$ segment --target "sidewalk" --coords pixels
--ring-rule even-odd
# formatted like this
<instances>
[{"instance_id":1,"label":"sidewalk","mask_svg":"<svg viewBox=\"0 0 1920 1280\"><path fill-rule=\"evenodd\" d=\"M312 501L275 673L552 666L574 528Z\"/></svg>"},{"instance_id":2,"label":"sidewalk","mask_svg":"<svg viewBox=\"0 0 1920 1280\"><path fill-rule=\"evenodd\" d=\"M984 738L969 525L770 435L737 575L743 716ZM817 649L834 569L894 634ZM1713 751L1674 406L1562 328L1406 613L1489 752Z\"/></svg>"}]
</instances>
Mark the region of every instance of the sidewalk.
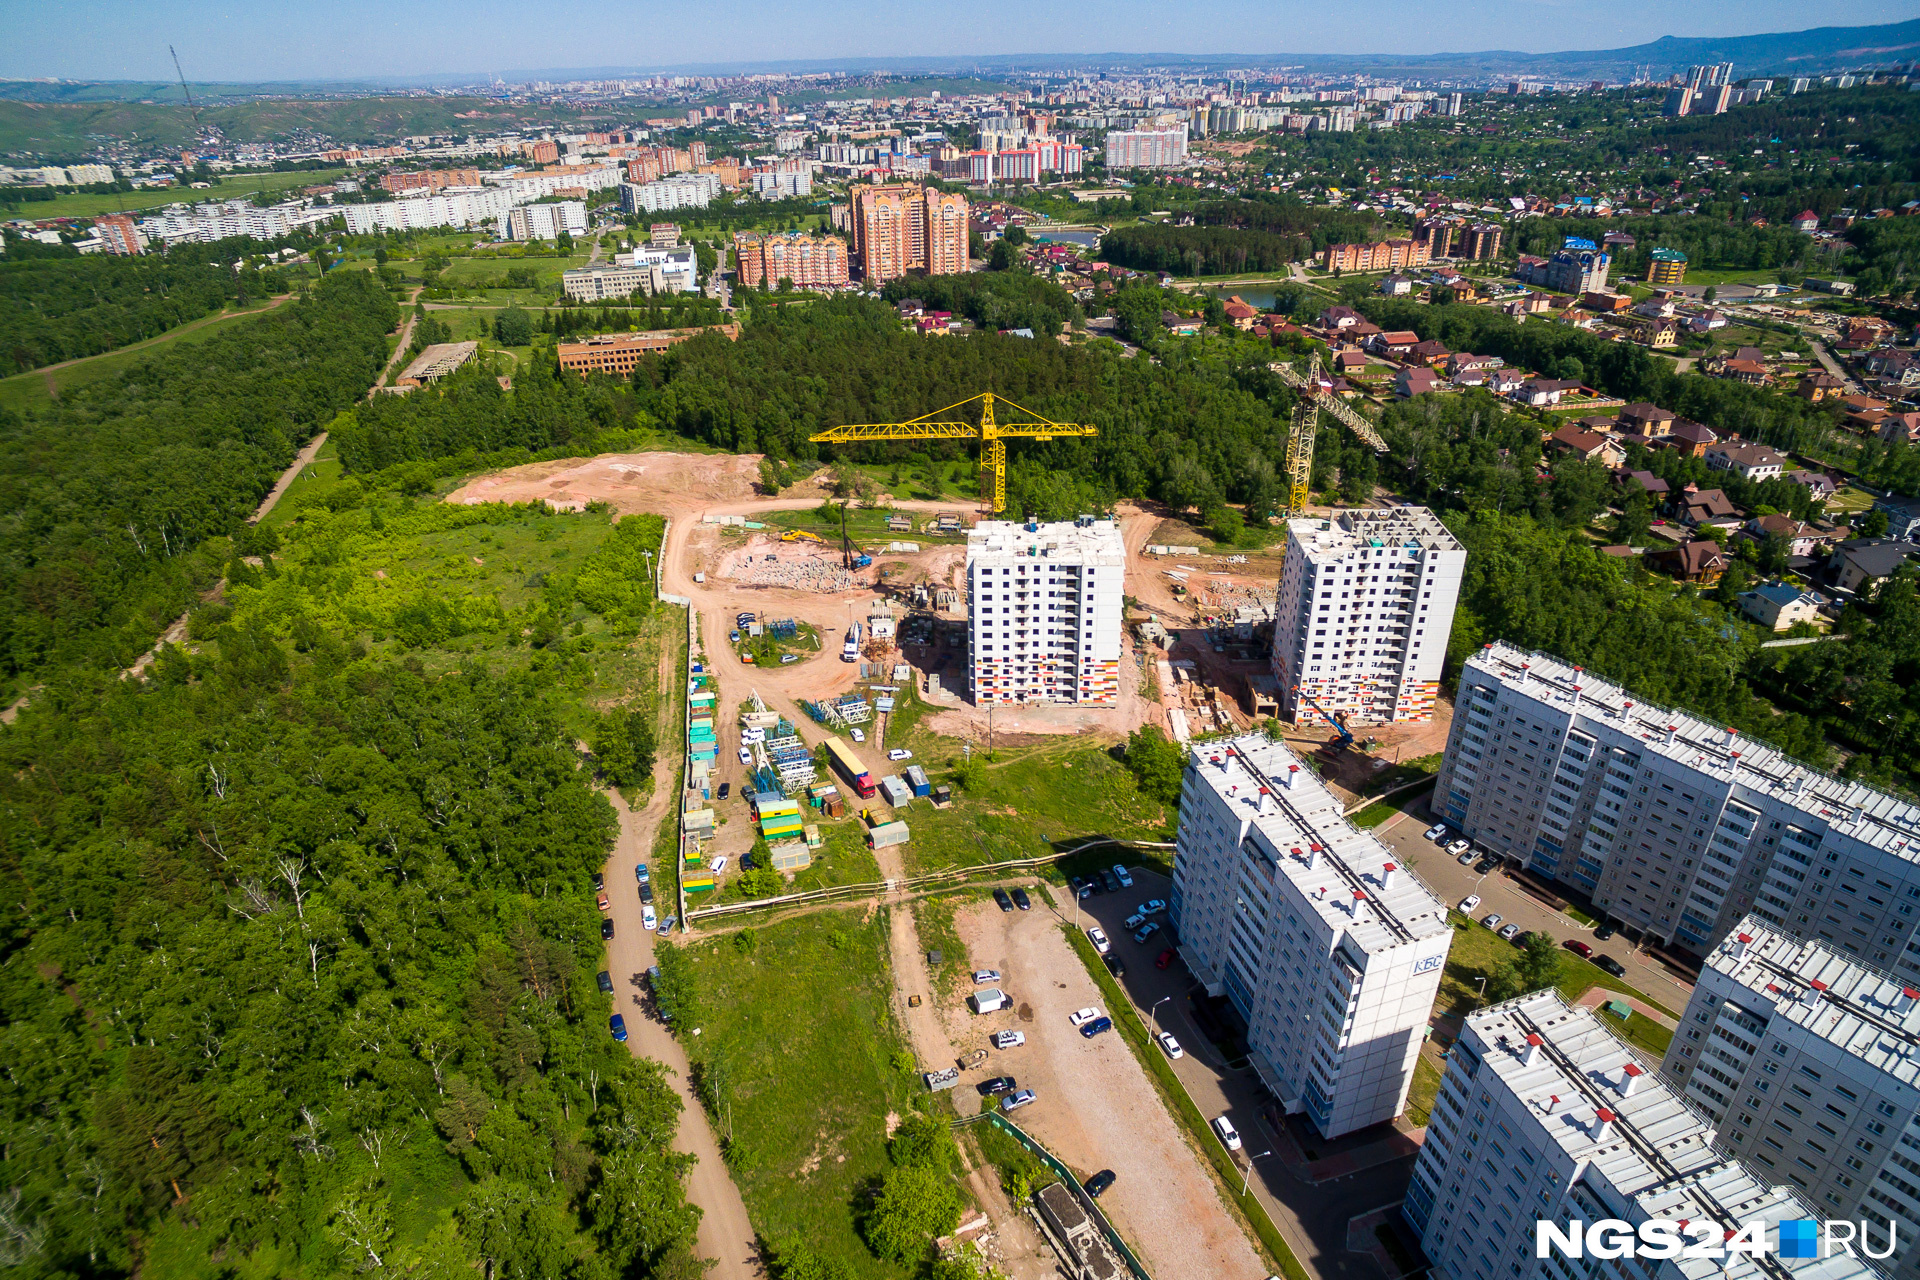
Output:
<instances>
[{"instance_id":1,"label":"sidewalk","mask_svg":"<svg viewBox=\"0 0 1920 1280\"><path fill-rule=\"evenodd\" d=\"M1612 1002L1623 1003L1631 1007L1635 1013L1648 1019L1669 1030L1678 1030L1678 1021L1642 1000L1600 987L1594 987L1581 997L1577 1004L1594 1010L1603 1003Z\"/></svg>"}]
</instances>

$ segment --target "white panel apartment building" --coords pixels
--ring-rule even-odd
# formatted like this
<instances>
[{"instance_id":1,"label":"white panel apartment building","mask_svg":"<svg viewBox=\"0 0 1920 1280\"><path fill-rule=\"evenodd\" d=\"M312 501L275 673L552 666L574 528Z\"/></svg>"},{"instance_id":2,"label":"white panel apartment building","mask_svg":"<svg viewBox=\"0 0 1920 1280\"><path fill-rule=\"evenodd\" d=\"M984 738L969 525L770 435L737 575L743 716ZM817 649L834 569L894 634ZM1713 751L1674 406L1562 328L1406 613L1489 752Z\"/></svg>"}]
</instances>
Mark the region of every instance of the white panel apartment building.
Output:
<instances>
[{"instance_id":1,"label":"white panel apartment building","mask_svg":"<svg viewBox=\"0 0 1920 1280\"><path fill-rule=\"evenodd\" d=\"M1435 1280L1850 1280L1874 1274L1859 1257L1792 1258L1746 1254L1667 1259L1535 1256L1536 1221L1559 1225L1616 1219L1637 1225L1655 1219L1689 1224L1688 1244L1710 1235L1715 1242L1753 1220L1778 1221L1819 1217L1800 1196L1713 1149L1715 1133L1704 1118L1689 1108L1585 1008L1570 1008L1550 989L1470 1014L1452 1049L1402 1211L1420 1235Z\"/></svg>"},{"instance_id":2,"label":"white panel apartment building","mask_svg":"<svg viewBox=\"0 0 1920 1280\"><path fill-rule=\"evenodd\" d=\"M508 238L518 241L556 239L561 232L584 234L587 229L585 206L582 201L558 201L520 206L511 209L507 222Z\"/></svg>"},{"instance_id":3,"label":"white panel apartment building","mask_svg":"<svg viewBox=\"0 0 1920 1280\"><path fill-rule=\"evenodd\" d=\"M442 188L438 192L372 203L343 205L338 208L351 234L371 234L383 231L398 231L446 226L465 228L505 220L514 205L510 191L494 188Z\"/></svg>"},{"instance_id":4,"label":"white panel apartment building","mask_svg":"<svg viewBox=\"0 0 1920 1280\"><path fill-rule=\"evenodd\" d=\"M1301 518L1288 521L1288 545L1276 601L1272 669L1280 685L1282 714L1291 721L1320 720L1306 701L1308 695L1328 714L1364 723L1430 722L1466 557L1464 547L1428 509L1407 507L1393 510L1351 510L1329 520Z\"/></svg>"},{"instance_id":5,"label":"white panel apartment building","mask_svg":"<svg viewBox=\"0 0 1920 1280\"><path fill-rule=\"evenodd\" d=\"M1825 944L1797 939L1750 919L1742 922L1709 957L1660 1071L1718 1126L1720 1150L1765 1167L1767 1176L1792 1182L1827 1216L1896 1222L1896 1237L1905 1242L1893 1260L1900 1280L1920 1273L1920 1115L1920 990L1842 955ZM1884 1248L1884 1230L1870 1233L1876 1249Z\"/></svg>"},{"instance_id":6,"label":"white panel apartment building","mask_svg":"<svg viewBox=\"0 0 1920 1280\"><path fill-rule=\"evenodd\" d=\"M1445 906L1371 833L1351 826L1338 799L1283 745L1258 734L1195 746L1185 769L1170 907L1185 961L1212 996L1226 995L1246 1022L1252 1061L1265 1085L1294 1113L1304 1113L1328 1138L1391 1119L1402 1112L1451 941Z\"/></svg>"},{"instance_id":7,"label":"white panel apartment building","mask_svg":"<svg viewBox=\"0 0 1920 1280\"><path fill-rule=\"evenodd\" d=\"M622 183L619 188L619 200L622 211L628 213L652 213L687 207L705 207L724 192L721 180L716 174L681 174L642 184Z\"/></svg>"},{"instance_id":8,"label":"white panel apartment building","mask_svg":"<svg viewBox=\"0 0 1920 1280\"><path fill-rule=\"evenodd\" d=\"M1054 702L1117 706L1125 550L1118 526L1111 520L1082 516L1074 521L1042 524L995 521L982 522L969 531L967 553L971 695L976 704Z\"/></svg>"},{"instance_id":9,"label":"white panel apartment building","mask_svg":"<svg viewBox=\"0 0 1920 1280\"><path fill-rule=\"evenodd\" d=\"M1465 663L1434 805L1446 819L1484 847L1583 891L1610 917L1704 955L1749 911L1773 927L1827 941L1843 952L1912 980L1920 980L1920 808L1870 788L1807 769L1771 747L1681 712L1639 703L1623 690L1551 657L1494 643Z\"/></svg>"}]
</instances>

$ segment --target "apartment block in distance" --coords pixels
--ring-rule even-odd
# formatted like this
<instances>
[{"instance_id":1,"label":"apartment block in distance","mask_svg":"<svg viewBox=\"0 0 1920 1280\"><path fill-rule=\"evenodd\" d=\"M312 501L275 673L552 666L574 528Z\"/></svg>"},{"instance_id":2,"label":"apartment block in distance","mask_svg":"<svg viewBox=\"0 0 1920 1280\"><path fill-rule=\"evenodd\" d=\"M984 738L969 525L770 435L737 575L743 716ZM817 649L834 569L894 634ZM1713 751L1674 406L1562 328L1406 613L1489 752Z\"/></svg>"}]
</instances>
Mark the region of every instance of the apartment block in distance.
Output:
<instances>
[{"instance_id":1,"label":"apartment block in distance","mask_svg":"<svg viewBox=\"0 0 1920 1280\"><path fill-rule=\"evenodd\" d=\"M791 280L796 288L844 288L850 281L847 247L840 237L825 235L814 236L797 231L766 233L736 232L734 238L738 288L758 288L764 280L768 287L777 287L782 280Z\"/></svg>"},{"instance_id":2,"label":"apartment block in distance","mask_svg":"<svg viewBox=\"0 0 1920 1280\"><path fill-rule=\"evenodd\" d=\"M132 218L124 213L98 216L93 223L93 233L106 244L109 252L120 255L138 255L143 253L145 242Z\"/></svg>"},{"instance_id":3,"label":"apartment block in distance","mask_svg":"<svg viewBox=\"0 0 1920 1280\"><path fill-rule=\"evenodd\" d=\"M1435 1280L1849 1280L1877 1274L1852 1252L1801 1258L1775 1247L1773 1224L1822 1217L1800 1193L1717 1149L1715 1129L1645 1066L1589 1009L1569 1006L1551 989L1469 1014L1452 1048L1403 1206L1404 1216L1419 1234ZM1550 1243L1545 1258L1536 1257L1536 1222L1565 1231L1610 1218L1633 1225L1661 1219L1685 1232L1683 1244L1715 1247L1750 1222L1766 1222L1765 1256L1742 1252L1670 1259L1565 1257Z\"/></svg>"},{"instance_id":4,"label":"apartment block in distance","mask_svg":"<svg viewBox=\"0 0 1920 1280\"><path fill-rule=\"evenodd\" d=\"M876 285L919 269L933 275L965 273L968 266L968 204L964 195L946 193L916 184L855 185L851 198L852 254L865 282Z\"/></svg>"},{"instance_id":5,"label":"apartment block in distance","mask_svg":"<svg viewBox=\"0 0 1920 1280\"><path fill-rule=\"evenodd\" d=\"M1741 922L1708 958L1661 1068L1662 1076L1718 1125L1720 1150L1754 1163L1797 1187L1828 1216L1894 1222L1895 1237L1906 1241L1888 1274L1906 1280L1920 1274L1920 1184L1920 989L1847 957L1825 943L1795 938L1750 918ZM1868 1231L1875 1250L1885 1249L1884 1229Z\"/></svg>"},{"instance_id":6,"label":"apartment block in distance","mask_svg":"<svg viewBox=\"0 0 1920 1280\"><path fill-rule=\"evenodd\" d=\"M559 233L584 234L587 229L585 206L583 201L558 201L524 205L512 208L508 218L508 238L518 241L557 239Z\"/></svg>"},{"instance_id":7,"label":"apartment block in distance","mask_svg":"<svg viewBox=\"0 0 1920 1280\"><path fill-rule=\"evenodd\" d=\"M1074 521L1043 524L985 520L969 531L966 562L969 593L970 683L973 702L1117 704L1125 558L1124 544L1116 522L1083 515Z\"/></svg>"},{"instance_id":8,"label":"apartment block in distance","mask_svg":"<svg viewBox=\"0 0 1920 1280\"><path fill-rule=\"evenodd\" d=\"M1107 169L1116 171L1124 169L1178 167L1189 163L1189 132L1186 123L1167 128L1109 131L1105 137L1105 154Z\"/></svg>"},{"instance_id":9,"label":"apartment block in distance","mask_svg":"<svg viewBox=\"0 0 1920 1280\"><path fill-rule=\"evenodd\" d=\"M1457 257L1474 260L1489 260L1499 257L1502 229L1499 224L1487 223L1477 223L1467 227L1457 240Z\"/></svg>"},{"instance_id":10,"label":"apartment block in distance","mask_svg":"<svg viewBox=\"0 0 1920 1280\"><path fill-rule=\"evenodd\" d=\"M1465 663L1435 802L1448 821L1487 848L1588 895L1606 916L1704 956L1750 911L1771 927L1820 940L1867 963L1920 981L1920 808L1863 785L1810 770L1767 745L1688 714L1639 702L1624 690L1549 656L1492 643Z\"/></svg>"},{"instance_id":11,"label":"apartment block in distance","mask_svg":"<svg viewBox=\"0 0 1920 1280\"><path fill-rule=\"evenodd\" d=\"M1389 1120L1402 1112L1452 938L1445 907L1374 835L1347 822L1341 802L1284 745L1257 734L1194 745L1185 770L1170 907L1187 965L1213 996L1225 995L1246 1023L1251 1060L1261 1079L1291 1113L1304 1114L1328 1138Z\"/></svg>"},{"instance_id":12,"label":"apartment block in distance","mask_svg":"<svg viewBox=\"0 0 1920 1280\"><path fill-rule=\"evenodd\" d=\"M1288 546L1276 601L1272 669L1281 689L1281 713L1290 720L1319 719L1308 698L1325 714L1369 723L1430 722L1466 557L1464 546L1425 507L1388 510L1351 510L1329 519L1298 518L1288 521Z\"/></svg>"}]
</instances>

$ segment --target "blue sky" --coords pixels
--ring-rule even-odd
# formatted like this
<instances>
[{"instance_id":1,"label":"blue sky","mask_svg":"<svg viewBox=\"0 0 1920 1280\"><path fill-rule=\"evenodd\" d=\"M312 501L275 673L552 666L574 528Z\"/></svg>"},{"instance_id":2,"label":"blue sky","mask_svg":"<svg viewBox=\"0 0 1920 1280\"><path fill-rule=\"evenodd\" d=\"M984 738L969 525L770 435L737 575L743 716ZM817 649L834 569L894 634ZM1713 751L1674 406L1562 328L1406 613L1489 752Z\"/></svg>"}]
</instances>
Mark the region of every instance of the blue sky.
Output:
<instances>
[{"instance_id":1,"label":"blue sky","mask_svg":"<svg viewBox=\"0 0 1920 1280\"><path fill-rule=\"evenodd\" d=\"M54 5L40 0L0 0L0 78L171 79L167 44L176 45L190 80L314 79L627 65L642 67L749 60L1088 52L1403 53L1505 49L1537 51L1623 47L1665 36L1721 36L1891 22L1920 17L1920 1L1804 0L1412 0L1061 0L1039 5L1000 0L815 0L652 0L648 3L526 3L522 0L101 0Z\"/></svg>"}]
</instances>

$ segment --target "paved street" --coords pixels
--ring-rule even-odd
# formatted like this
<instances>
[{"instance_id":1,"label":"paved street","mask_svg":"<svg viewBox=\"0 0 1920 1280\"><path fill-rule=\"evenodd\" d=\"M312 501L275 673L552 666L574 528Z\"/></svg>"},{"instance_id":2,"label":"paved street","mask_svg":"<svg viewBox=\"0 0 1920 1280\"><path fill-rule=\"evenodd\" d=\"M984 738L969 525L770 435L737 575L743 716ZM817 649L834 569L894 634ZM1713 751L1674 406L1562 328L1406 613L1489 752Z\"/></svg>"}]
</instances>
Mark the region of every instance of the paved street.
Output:
<instances>
[{"instance_id":1,"label":"paved street","mask_svg":"<svg viewBox=\"0 0 1920 1280\"><path fill-rule=\"evenodd\" d=\"M1679 1015L1692 993L1692 983L1656 959L1634 950L1623 936L1601 943L1592 942L1592 930L1541 902L1498 871L1482 874L1473 867L1460 865L1455 858L1424 838L1424 831L1436 821L1424 801L1374 831L1444 901L1454 907L1469 894L1479 894L1484 900L1472 913L1476 920L1493 911L1527 931L1546 931L1558 942L1576 938L1589 942L1598 954L1611 955L1626 967L1625 981Z\"/></svg>"},{"instance_id":2,"label":"paved street","mask_svg":"<svg viewBox=\"0 0 1920 1280\"><path fill-rule=\"evenodd\" d=\"M1076 904L1062 903L1065 916L1083 928L1098 922L1128 966L1121 984L1142 1015L1157 1014L1157 1025L1174 1033L1187 1053L1172 1064L1185 1089L1205 1116L1228 1115L1245 1140L1245 1155L1287 1151L1261 1114L1267 1095L1250 1068L1230 1068L1187 1014L1187 996L1194 980L1178 959L1166 970L1155 969L1154 960L1168 945L1163 931L1143 945L1135 944L1122 923L1144 900L1169 897L1170 882L1151 871L1134 869L1135 888L1110 895L1097 895ZM1378 1266L1368 1255L1347 1251L1346 1235L1349 1218L1400 1201L1411 1176L1411 1155L1346 1176L1315 1183L1306 1180L1306 1170L1271 1155L1257 1159L1251 1183L1272 1219L1302 1262L1321 1280L1383 1280ZM1344 1142L1311 1148L1311 1154L1323 1157L1353 1144Z\"/></svg>"}]
</instances>

